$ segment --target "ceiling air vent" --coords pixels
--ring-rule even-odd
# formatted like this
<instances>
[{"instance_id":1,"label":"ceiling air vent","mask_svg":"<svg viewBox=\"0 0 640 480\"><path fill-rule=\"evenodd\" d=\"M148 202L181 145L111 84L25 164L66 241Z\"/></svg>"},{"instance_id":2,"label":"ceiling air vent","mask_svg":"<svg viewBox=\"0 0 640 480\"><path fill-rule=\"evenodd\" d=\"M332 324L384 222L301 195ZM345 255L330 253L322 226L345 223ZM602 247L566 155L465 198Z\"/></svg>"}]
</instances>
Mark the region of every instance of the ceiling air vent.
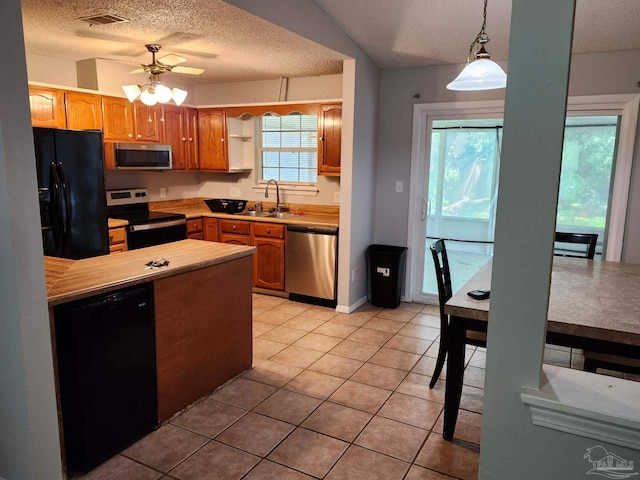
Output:
<instances>
[{"instance_id":1,"label":"ceiling air vent","mask_svg":"<svg viewBox=\"0 0 640 480\"><path fill-rule=\"evenodd\" d=\"M129 20L125 18L112 14L101 14L103 15L98 15L78 18L80 20L86 22L92 25L103 25L117 23L128 22Z\"/></svg>"}]
</instances>

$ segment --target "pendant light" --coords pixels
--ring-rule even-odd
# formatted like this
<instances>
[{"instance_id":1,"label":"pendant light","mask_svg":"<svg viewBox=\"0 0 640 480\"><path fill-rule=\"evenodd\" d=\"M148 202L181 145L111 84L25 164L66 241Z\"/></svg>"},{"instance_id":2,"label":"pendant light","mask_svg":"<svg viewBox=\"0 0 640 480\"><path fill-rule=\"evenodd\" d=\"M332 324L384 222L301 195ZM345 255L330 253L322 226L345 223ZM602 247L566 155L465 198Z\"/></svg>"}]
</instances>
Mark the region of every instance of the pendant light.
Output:
<instances>
[{"instance_id":1,"label":"pendant light","mask_svg":"<svg viewBox=\"0 0 640 480\"><path fill-rule=\"evenodd\" d=\"M490 54L486 51L485 46L489 39L485 31L487 15L487 4L488 0L484 0L483 24L480 31L470 47L466 65L459 75L451 82L447 85L446 89L460 91L471 91L488 90L502 88L506 87L506 74L501 67L490 59Z\"/></svg>"}]
</instances>

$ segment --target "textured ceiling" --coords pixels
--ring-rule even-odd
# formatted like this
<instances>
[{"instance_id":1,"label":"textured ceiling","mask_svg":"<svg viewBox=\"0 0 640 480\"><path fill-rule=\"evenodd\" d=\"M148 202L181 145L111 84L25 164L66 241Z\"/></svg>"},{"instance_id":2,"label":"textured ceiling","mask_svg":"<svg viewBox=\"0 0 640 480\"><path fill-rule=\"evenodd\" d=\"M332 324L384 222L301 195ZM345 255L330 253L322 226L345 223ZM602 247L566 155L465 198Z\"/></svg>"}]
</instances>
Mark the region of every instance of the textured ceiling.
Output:
<instances>
[{"instance_id":1,"label":"textured ceiling","mask_svg":"<svg viewBox=\"0 0 640 480\"><path fill-rule=\"evenodd\" d=\"M152 59L143 44L157 43L163 46L158 57L174 52L188 59L182 66L201 67L205 69L203 76L182 76L187 83L208 83L293 77L340 73L344 56L271 24L220 0L22 0L26 52L78 61L90 58L102 58L131 63L133 68ZM463 63L482 22L483 0L315 0L371 57L380 68L391 68ZM574 53L640 49L640 0L577 0L574 42ZM511 0L490 0L488 8L487 31L491 40L487 47L494 60L507 59L511 8ZM98 14L113 14L126 18L130 22L108 25L91 25L77 19Z\"/></svg>"},{"instance_id":2,"label":"textured ceiling","mask_svg":"<svg viewBox=\"0 0 640 480\"><path fill-rule=\"evenodd\" d=\"M443 64L465 63L471 43L482 26L483 0L316 0L335 20L371 57L383 69ZM605 51L640 49L640 0L577 0L574 32L573 53L585 53ZM508 59L508 49L511 11L511 0L489 0L486 31L490 39L487 49L495 61Z\"/></svg>"},{"instance_id":3,"label":"textured ceiling","mask_svg":"<svg viewBox=\"0 0 640 480\"><path fill-rule=\"evenodd\" d=\"M22 0L26 52L77 61L92 58L101 58L131 63L133 70L138 64L151 62L151 55L143 45L156 42L162 46L157 58L175 52L188 60L182 66L205 68L205 73L199 76L181 75L181 79L188 83L206 83L254 80L341 73L344 56L249 14L220 0ZM98 14L112 14L126 18L129 22L106 25L92 25L77 19Z\"/></svg>"}]
</instances>

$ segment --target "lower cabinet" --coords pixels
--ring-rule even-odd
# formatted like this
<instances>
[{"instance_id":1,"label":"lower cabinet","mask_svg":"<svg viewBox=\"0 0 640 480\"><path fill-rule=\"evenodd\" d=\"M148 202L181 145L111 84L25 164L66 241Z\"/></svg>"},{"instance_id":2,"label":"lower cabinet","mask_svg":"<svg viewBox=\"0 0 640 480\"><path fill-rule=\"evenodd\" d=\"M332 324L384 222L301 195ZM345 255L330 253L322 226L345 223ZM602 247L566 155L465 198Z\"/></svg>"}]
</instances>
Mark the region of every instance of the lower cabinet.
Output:
<instances>
[{"instance_id":1,"label":"lower cabinet","mask_svg":"<svg viewBox=\"0 0 640 480\"><path fill-rule=\"evenodd\" d=\"M219 240L218 225L218 220L215 218L211 218L205 217L204 219L203 217L204 238L207 241L211 241L216 242Z\"/></svg>"},{"instance_id":2,"label":"lower cabinet","mask_svg":"<svg viewBox=\"0 0 640 480\"><path fill-rule=\"evenodd\" d=\"M223 220L219 220L219 242L240 245L244 245L248 246L251 245L251 238L250 234L251 228L251 222L222 219Z\"/></svg>"},{"instance_id":3,"label":"lower cabinet","mask_svg":"<svg viewBox=\"0 0 640 480\"><path fill-rule=\"evenodd\" d=\"M127 240L126 227L118 227L109 229L109 241L110 253L122 252L128 250Z\"/></svg>"},{"instance_id":4,"label":"lower cabinet","mask_svg":"<svg viewBox=\"0 0 640 480\"><path fill-rule=\"evenodd\" d=\"M203 223L203 218L195 218L187 220L187 237L190 239L204 240Z\"/></svg>"},{"instance_id":5,"label":"lower cabinet","mask_svg":"<svg viewBox=\"0 0 640 480\"><path fill-rule=\"evenodd\" d=\"M253 262L253 286L262 288L280 291L285 291L285 260L286 226L282 224L245 221L241 220L218 219L217 240L212 240L237 245L255 246L257 250ZM206 235L207 230L205 225L205 239L209 240ZM208 221L217 219L204 219Z\"/></svg>"},{"instance_id":6,"label":"lower cabinet","mask_svg":"<svg viewBox=\"0 0 640 480\"><path fill-rule=\"evenodd\" d=\"M285 239L286 229L284 225L265 223L255 223L253 226L252 237L252 244L258 249L254 259L253 270L253 283L255 287L284 291L285 287Z\"/></svg>"}]
</instances>

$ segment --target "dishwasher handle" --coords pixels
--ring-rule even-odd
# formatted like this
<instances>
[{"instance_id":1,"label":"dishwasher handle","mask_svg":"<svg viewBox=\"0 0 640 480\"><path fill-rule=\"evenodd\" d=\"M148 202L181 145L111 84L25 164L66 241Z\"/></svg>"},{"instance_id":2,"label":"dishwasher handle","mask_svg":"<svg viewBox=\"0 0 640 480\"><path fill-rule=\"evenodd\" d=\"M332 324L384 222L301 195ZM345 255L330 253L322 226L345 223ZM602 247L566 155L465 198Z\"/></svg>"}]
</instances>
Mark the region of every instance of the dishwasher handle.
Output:
<instances>
[{"instance_id":1,"label":"dishwasher handle","mask_svg":"<svg viewBox=\"0 0 640 480\"><path fill-rule=\"evenodd\" d=\"M287 231L292 232L296 232L310 234L335 235L339 234L338 233L338 228L336 227L321 226L303 225L287 225Z\"/></svg>"}]
</instances>

